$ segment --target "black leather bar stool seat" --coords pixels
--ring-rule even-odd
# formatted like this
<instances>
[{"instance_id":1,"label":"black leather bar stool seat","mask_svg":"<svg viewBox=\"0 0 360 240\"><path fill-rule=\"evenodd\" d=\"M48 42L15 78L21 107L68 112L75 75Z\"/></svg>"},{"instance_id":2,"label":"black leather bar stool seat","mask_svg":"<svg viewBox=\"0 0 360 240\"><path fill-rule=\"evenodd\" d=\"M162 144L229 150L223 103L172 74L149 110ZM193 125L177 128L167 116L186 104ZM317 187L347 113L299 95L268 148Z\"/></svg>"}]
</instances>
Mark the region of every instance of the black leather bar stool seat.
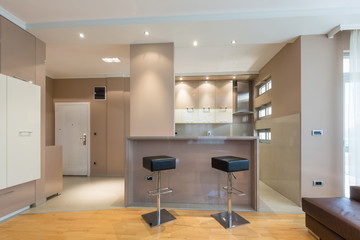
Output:
<instances>
[{"instance_id":1,"label":"black leather bar stool seat","mask_svg":"<svg viewBox=\"0 0 360 240\"><path fill-rule=\"evenodd\" d=\"M154 171L160 171L164 170L175 169L176 167L176 158L171 157L162 155L158 156L143 157L143 167L153 172Z\"/></svg>"},{"instance_id":2,"label":"black leather bar stool seat","mask_svg":"<svg viewBox=\"0 0 360 240\"><path fill-rule=\"evenodd\" d=\"M230 228L238 226L245 224L249 222L236 213L231 210L231 195L234 194L241 196L246 194L238 189L232 187L232 178L233 172L244 171L249 170L249 160L245 158L232 156L221 156L217 157L212 157L212 168L214 168L228 173L227 186L223 188L227 191L228 205L228 211L210 215L213 217L225 228Z\"/></svg>"},{"instance_id":3,"label":"black leather bar stool seat","mask_svg":"<svg viewBox=\"0 0 360 240\"><path fill-rule=\"evenodd\" d=\"M240 171L249 170L249 160L245 158L230 156L223 156L219 157L213 157L212 160L212 168L217 168L215 169L221 170L227 172L233 172Z\"/></svg>"},{"instance_id":4,"label":"black leather bar stool seat","mask_svg":"<svg viewBox=\"0 0 360 240\"><path fill-rule=\"evenodd\" d=\"M161 188L161 171L168 170L176 168L176 158L171 157L163 155L158 156L153 156L143 157L143 167L153 172L156 171L157 173L157 178L156 182L157 188L154 190L148 191L149 195L153 196L157 196L157 211L152 212L142 215L143 219L152 227L154 227L177 219L165 209L160 209L160 194L172 193L172 189L168 188Z\"/></svg>"}]
</instances>

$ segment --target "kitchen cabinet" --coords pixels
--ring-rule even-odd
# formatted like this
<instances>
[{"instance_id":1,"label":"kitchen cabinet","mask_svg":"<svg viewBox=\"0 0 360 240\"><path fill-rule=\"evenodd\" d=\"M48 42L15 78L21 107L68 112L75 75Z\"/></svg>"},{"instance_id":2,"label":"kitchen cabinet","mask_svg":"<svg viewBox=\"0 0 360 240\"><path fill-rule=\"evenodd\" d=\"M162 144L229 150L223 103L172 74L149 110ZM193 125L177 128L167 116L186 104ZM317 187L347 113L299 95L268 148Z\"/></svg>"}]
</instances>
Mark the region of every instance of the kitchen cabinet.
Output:
<instances>
[{"instance_id":1,"label":"kitchen cabinet","mask_svg":"<svg viewBox=\"0 0 360 240\"><path fill-rule=\"evenodd\" d=\"M199 108L202 109L206 108L209 109L215 109L215 103L216 89L214 81L199 81Z\"/></svg>"},{"instance_id":2,"label":"kitchen cabinet","mask_svg":"<svg viewBox=\"0 0 360 240\"><path fill-rule=\"evenodd\" d=\"M1 164L6 166L2 172L1 176L6 176L6 185L2 184L2 188L14 186L23 183L38 179L40 178L40 152L41 148L40 143L40 87L36 85L7 76L1 74L1 104L5 106L6 111L1 113L1 122L5 122L6 139L2 137L1 141L5 141L4 144L6 151L1 151ZM1 177L2 182L5 177ZM3 103L4 99L5 95L5 104Z\"/></svg>"},{"instance_id":3,"label":"kitchen cabinet","mask_svg":"<svg viewBox=\"0 0 360 240\"><path fill-rule=\"evenodd\" d=\"M232 81L177 81L175 87L175 123L232 123L232 114L233 96Z\"/></svg>"},{"instance_id":4,"label":"kitchen cabinet","mask_svg":"<svg viewBox=\"0 0 360 240\"><path fill-rule=\"evenodd\" d=\"M6 76L2 75L0 75L0 189L1 189L5 188L7 184L6 183L7 179L6 178Z\"/></svg>"},{"instance_id":5,"label":"kitchen cabinet","mask_svg":"<svg viewBox=\"0 0 360 240\"><path fill-rule=\"evenodd\" d=\"M36 78L36 39L33 35L1 16L0 17L0 37L1 41L0 50L0 69L2 74L9 76L11 76L28 81L32 81L35 82Z\"/></svg>"},{"instance_id":6,"label":"kitchen cabinet","mask_svg":"<svg viewBox=\"0 0 360 240\"><path fill-rule=\"evenodd\" d=\"M233 85L232 81L216 81L215 85L216 87L216 109L220 109L225 108L231 109L233 104Z\"/></svg>"},{"instance_id":7,"label":"kitchen cabinet","mask_svg":"<svg viewBox=\"0 0 360 240\"><path fill-rule=\"evenodd\" d=\"M216 112L215 114L217 123L231 123L232 121L232 117L233 111L232 107L233 103L233 82L231 81L216 81Z\"/></svg>"},{"instance_id":8,"label":"kitchen cabinet","mask_svg":"<svg viewBox=\"0 0 360 240\"><path fill-rule=\"evenodd\" d=\"M175 88L175 109L188 109L186 108L198 109L199 107L199 91L198 86L199 88L199 82L197 81L176 81Z\"/></svg>"}]
</instances>

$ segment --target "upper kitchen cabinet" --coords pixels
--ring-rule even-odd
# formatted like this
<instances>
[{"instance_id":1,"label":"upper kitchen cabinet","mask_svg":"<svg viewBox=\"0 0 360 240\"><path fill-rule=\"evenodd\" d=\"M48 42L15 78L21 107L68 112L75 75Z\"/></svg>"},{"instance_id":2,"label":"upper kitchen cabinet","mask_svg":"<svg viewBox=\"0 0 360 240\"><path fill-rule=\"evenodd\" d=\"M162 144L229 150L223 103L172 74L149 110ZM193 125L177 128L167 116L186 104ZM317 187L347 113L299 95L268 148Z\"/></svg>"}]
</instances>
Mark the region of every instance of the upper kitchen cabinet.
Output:
<instances>
[{"instance_id":1,"label":"upper kitchen cabinet","mask_svg":"<svg viewBox=\"0 0 360 240\"><path fill-rule=\"evenodd\" d=\"M199 108L199 90L198 92L199 82L197 81L176 81L175 88L175 108L178 109L195 109Z\"/></svg>"},{"instance_id":2,"label":"upper kitchen cabinet","mask_svg":"<svg viewBox=\"0 0 360 240\"><path fill-rule=\"evenodd\" d=\"M0 15L0 37L1 41L0 52L0 72L6 75L15 77L23 80L36 82L36 38L32 35Z\"/></svg>"},{"instance_id":3,"label":"upper kitchen cabinet","mask_svg":"<svg viewBox=\"0 0 360 240\"><path fill-rule=\"evenodd\" d=\"M215 109L215 101L216 91L215 82L213 81L199 81L199 108L202 109Z\"/></svg>"},{"instance_id":4,"label":"upper kitchen cabinet","mask_svg":"<svg viewBox=\"0 0 360 240\"><path fill-rule=\"evenodd\" d=\"M215 82L216 90L216 109L222 109L226 108L228 109L232 109L233 101L233 85L232 81L217 81Z\"/></svg>"}]
</instances>

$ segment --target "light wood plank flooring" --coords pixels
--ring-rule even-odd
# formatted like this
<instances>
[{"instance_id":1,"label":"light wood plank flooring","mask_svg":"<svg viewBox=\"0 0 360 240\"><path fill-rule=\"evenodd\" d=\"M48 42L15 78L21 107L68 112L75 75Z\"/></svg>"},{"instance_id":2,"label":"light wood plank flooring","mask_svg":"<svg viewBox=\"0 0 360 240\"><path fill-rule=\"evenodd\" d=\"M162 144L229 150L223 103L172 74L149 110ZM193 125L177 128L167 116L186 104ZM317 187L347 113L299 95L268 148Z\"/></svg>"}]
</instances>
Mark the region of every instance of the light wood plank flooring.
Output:
<instances>
[{"instance_id":1,"label":"light wood plank flooring","mask_svg":"<svg viewBox=\"0 0 360 240\"><path fill-rule=\"evenodd\" d=\"M183 239L209 239L213 240L220 239L274 240L297 239L295 240L309 239L313 239L305 227L304 220L304 214L270 213L242 212L238 213L252 223L228 230L224 228L209 215L215 212L208 211L169 210L178 220L151 229L140 216L153 210L146 209L113 209L111 210L104 210L77 212L37 214L20 215L0 224L0 239L43 240L74 240L97 240L104 239L109 240L116 239L114 240L153 239L168 239L172 240Z\"/></svg>"}]
</instances>

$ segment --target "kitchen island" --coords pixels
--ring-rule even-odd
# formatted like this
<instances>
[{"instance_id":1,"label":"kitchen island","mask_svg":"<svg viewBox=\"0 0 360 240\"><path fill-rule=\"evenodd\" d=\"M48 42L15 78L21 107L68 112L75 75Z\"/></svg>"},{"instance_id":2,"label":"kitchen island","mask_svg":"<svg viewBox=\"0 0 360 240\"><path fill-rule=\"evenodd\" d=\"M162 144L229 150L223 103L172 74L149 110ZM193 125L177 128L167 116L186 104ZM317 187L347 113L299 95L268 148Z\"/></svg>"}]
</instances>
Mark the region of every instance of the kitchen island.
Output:
<instances>
[{"instance_id":1,"label":"kitchen island","mask_svg":"<svg viewBox=\"0 0 360 240\"><path fill-rule=\"evenodd\" d=\"M156 198L148 195L147 191L155 189L155 180L156 174L144 169L142 163L142 158L146 156L165 155L171 156L177 158L176 163L176 169L163 171L161 181L162 187L168 187L173 188L173 192L169 194L161 195L162 206L170 208L195 209L218 210L226 208L227 202L226 192L221 188L227 184L227 173L211 168L211 157L231 155L249 159L250 164L249 171L238 172L234 172L233 187L245 192L246 196L233 196L232 201L234 210L257 211L259 203L258 194L258 137L248 137L128 137L126 143L125 182L125 205L131 207L156 207Z\"/></svg>"}]
</instances>

